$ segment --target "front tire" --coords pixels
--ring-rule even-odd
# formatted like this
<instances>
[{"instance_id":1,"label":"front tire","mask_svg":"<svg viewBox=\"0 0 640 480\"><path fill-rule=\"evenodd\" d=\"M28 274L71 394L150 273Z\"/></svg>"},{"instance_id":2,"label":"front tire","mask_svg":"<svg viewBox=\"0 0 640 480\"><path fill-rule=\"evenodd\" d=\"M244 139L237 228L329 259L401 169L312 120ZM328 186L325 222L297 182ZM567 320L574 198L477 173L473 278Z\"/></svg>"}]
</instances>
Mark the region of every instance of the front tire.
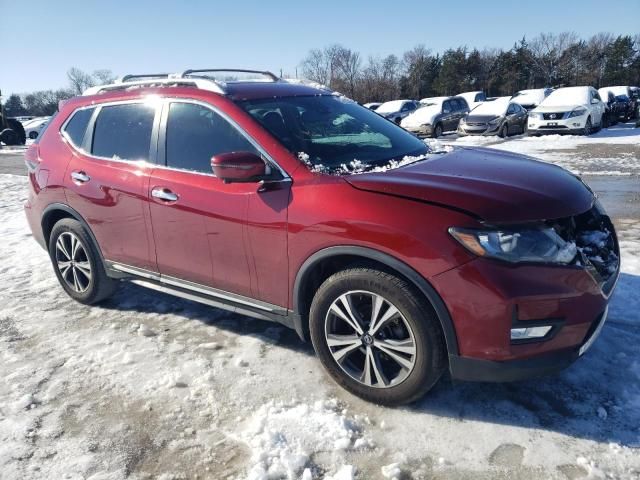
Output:
<instances>
[{"instance_id":1,"label":"front tire","mask_svg":"<svg viewBox=\"0 0 640 480\"><path fill-rule=\"evenodd\" d=\"M587 136L588 136L592 133L593 129L591 119L592 118L588 117L585 124L585 127L583 128L582 135Z\"/></svg>"},{"instance_id":2,"label":"front tire","mask_svg":"<svg viewBox=\"0 0 640 480\"><path fill-rule=\"evenodd\" d=\"M438 138L442 136L443 132L442 126L439 122L435 127L432 136L432 138Z\"/></svg>"},{"instance_id":3,"label":"front tire","mask_svg":"<svg viewBox=\"0 0 640 480\"><path fill-rule=\"evenodd\" d=\"M319 288L312 303L309 318L312 343L325 369L337 383L352 393L366 400L382 405L395 405L408 403L418 399L434 386L444 371L446 363L446 350L439 322L430 304L405 281L392 274L369 268L353 268L333 274Z\"/></svg>"},{"instance_id":4,"label":"front tire","mask_svg":"<svg viewBox=\"0 0 640 480\"><path fill-rule=\"evenodd\" d=\"M49 241L49 253L55 273L62 287L71 298L83 304L93 304L101 301L112 295L117 287L117 282L107 276L101 259L96 247L82 224L74 219L66 218L57 222L52 229Z\"/></svg>"},{"instance_id":5,"label":"front tire","mask_svg":"<svg viewBox=\"0 0 640 480\"><path fill-rule=\"evenodd\" d=\"M504 123L499 132L499 137L504 138L508 137L508 131L509 133L508 125Z\"/></svg>"}]
</instances>

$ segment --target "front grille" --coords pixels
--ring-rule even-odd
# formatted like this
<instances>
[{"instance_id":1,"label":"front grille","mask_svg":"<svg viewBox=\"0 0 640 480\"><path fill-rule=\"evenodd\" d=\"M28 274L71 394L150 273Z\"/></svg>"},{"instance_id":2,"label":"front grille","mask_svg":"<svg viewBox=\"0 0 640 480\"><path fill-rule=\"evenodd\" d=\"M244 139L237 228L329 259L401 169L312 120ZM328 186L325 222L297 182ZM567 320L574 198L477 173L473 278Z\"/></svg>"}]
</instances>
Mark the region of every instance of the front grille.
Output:
<instances>
[{"instance_id":1,"label":"front grille","mask_svg":"<svg viewBox=\"0 0 640 480\"><path fill-rule=\"evenodd\" d=\"M466 124L467 126L482 127L486 127L486 123L478 122L467 122Z\"/></svg>"},{"instance_id":2,"label":"front grille","mask_svg":"<svg viewBox=\"0 0 640 480\"><path fill-rule=\"evenodd\" d=\"M539 128L542 129L554 129L552 130L561 129L567 129L568 127L564 125L540 125Z\"/></svg>"},{"instance_id":3,"label":"front grille","mask_svg":"<svg viewBox=\"0 0 640 480\"><path fill-rule=\"evenodd\" d=\"M549 222L564 240L574 242L579 252L574 261L576 265L585 267L596 280L606 294L613 288L620 263L619 247L614 227L610 219L600 208L597 203L591 210L579 215Z\"/></svg>"},{"instance_id":4,"label":"front grille","mask_svg":"<svg viewBox=\"0 0 640 480\"><path fill-rule=\"evenodd\" d=\"M556 120L563 119L566 112L552 112L550 113L543 113L543 119L546 120Z\"/></svg>"}]
</instances>

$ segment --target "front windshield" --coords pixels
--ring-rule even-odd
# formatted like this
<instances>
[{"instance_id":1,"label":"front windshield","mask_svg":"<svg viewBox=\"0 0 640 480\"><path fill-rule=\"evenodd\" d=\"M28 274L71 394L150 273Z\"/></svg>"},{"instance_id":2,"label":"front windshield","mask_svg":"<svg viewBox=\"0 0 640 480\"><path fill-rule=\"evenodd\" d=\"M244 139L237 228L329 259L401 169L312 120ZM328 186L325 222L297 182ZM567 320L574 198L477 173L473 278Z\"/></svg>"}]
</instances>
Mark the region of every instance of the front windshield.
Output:
<instances>
[{"instance_id":1,"label":"front windshield","mask_svg":"<svg viewBox=\"0 0 640 480\"><path fill-rule=\"evenodd\" d=\"M331 173L347 173L353 169L344 166L357 165L359 171L365 171L393 162L398 162L408 157L417 160L429 152L427 145L409 133L370 110L365 108L350 100L333 95L272 98L241 101L237 103L284 145L290 151L295 154L315 171Z\"/></svg>"}]
</instances>

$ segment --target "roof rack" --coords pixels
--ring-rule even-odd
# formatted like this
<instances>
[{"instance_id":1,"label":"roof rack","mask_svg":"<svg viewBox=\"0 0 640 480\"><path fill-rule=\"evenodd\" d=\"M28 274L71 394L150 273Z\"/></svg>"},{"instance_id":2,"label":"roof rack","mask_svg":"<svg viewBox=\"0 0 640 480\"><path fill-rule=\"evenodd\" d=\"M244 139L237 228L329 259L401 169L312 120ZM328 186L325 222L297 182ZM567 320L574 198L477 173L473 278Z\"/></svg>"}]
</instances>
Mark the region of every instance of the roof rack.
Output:
<instances>
[{"instance_id":1,"label":"roof rack","mask_svg":"<svg viewBox=\"0 0 640 480\"><path fill-rule=\"evenodd\" d=\"M281 79L271 72L266 71L243 69L189 69L179 73L167 73L129 74L125 75L112 84L91 87L83 92L84 96L93 95L103 92L148 87L177 87L182 86L193 87L214 92L223 95L227 93L226 84L234 81L219 80L205 74L219 72L259 74L267 78L267 82L281 82L302 84L329 91L333 90L323 85L303 79Z\"/></svg>"},{"instance_id":2,"label":"roof rack","mask_svg":"<svg viewBox=\"0 0 640 480\"><path fill-rule=\"evenodd\" d=\"M125 76L125 81L121 81L111 84L91 87L83 92L83 96L94 95L103 92L121 90L130 90L135 88L152 87L193 87L214 92L220 94L226 94L226 90L217 82L213 80L204 78L191 78L185 79L179 78L175 78L170 75L166 78L150 78L147 80L135 80L129 81L126 77L135 78L135 76Z\"/></svg>"},{"instance_id":3,"label":"roof rack","mask_svg":"<svg viewBox=\"0 0 640 480\"><path fill-rule=\"evenodd\" d=\"M206 75L198 75L196 74L224 72L235 73L250 73L262 75L269 78L271 81L275 82L281 80L276 75L269 71L264 71L244 69L225 69L218 68L214 69L190 69L183 71L179 78L193 77L193 76L205 78L211 78Z\"/></svg>"},{"instance_id":4,"label":"roof rack","mask_svg":"<svg viewBox=\"0 0 640 480\"><path fill-rule=\"evenodd\" d=\"M116 81L116 83L124 83L129 81L133 79L152 79L169 78L173 75L169 73L160 73L156 74L129 74L125 75Z\"/></svg>"}]
</instances>

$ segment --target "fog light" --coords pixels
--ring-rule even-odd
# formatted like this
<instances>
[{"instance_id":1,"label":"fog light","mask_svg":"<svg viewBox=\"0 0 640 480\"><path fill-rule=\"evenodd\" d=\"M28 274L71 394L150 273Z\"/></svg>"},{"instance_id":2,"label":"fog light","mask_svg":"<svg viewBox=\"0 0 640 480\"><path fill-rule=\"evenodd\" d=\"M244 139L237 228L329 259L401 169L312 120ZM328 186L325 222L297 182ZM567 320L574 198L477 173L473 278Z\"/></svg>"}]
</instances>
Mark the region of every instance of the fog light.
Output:
<instances>
[{"instance_id":1,"label":"fog light","mask_svg":"<svg viewBox=\"0 0 640 480\"><path fill-rule=\"evenodd\" d=\"M552 326L540 326L536 327L518 328L511 329L511 340L523 340L528 339L541 338L545 336L552 328Z\"/></svg>"}]
</instances>

